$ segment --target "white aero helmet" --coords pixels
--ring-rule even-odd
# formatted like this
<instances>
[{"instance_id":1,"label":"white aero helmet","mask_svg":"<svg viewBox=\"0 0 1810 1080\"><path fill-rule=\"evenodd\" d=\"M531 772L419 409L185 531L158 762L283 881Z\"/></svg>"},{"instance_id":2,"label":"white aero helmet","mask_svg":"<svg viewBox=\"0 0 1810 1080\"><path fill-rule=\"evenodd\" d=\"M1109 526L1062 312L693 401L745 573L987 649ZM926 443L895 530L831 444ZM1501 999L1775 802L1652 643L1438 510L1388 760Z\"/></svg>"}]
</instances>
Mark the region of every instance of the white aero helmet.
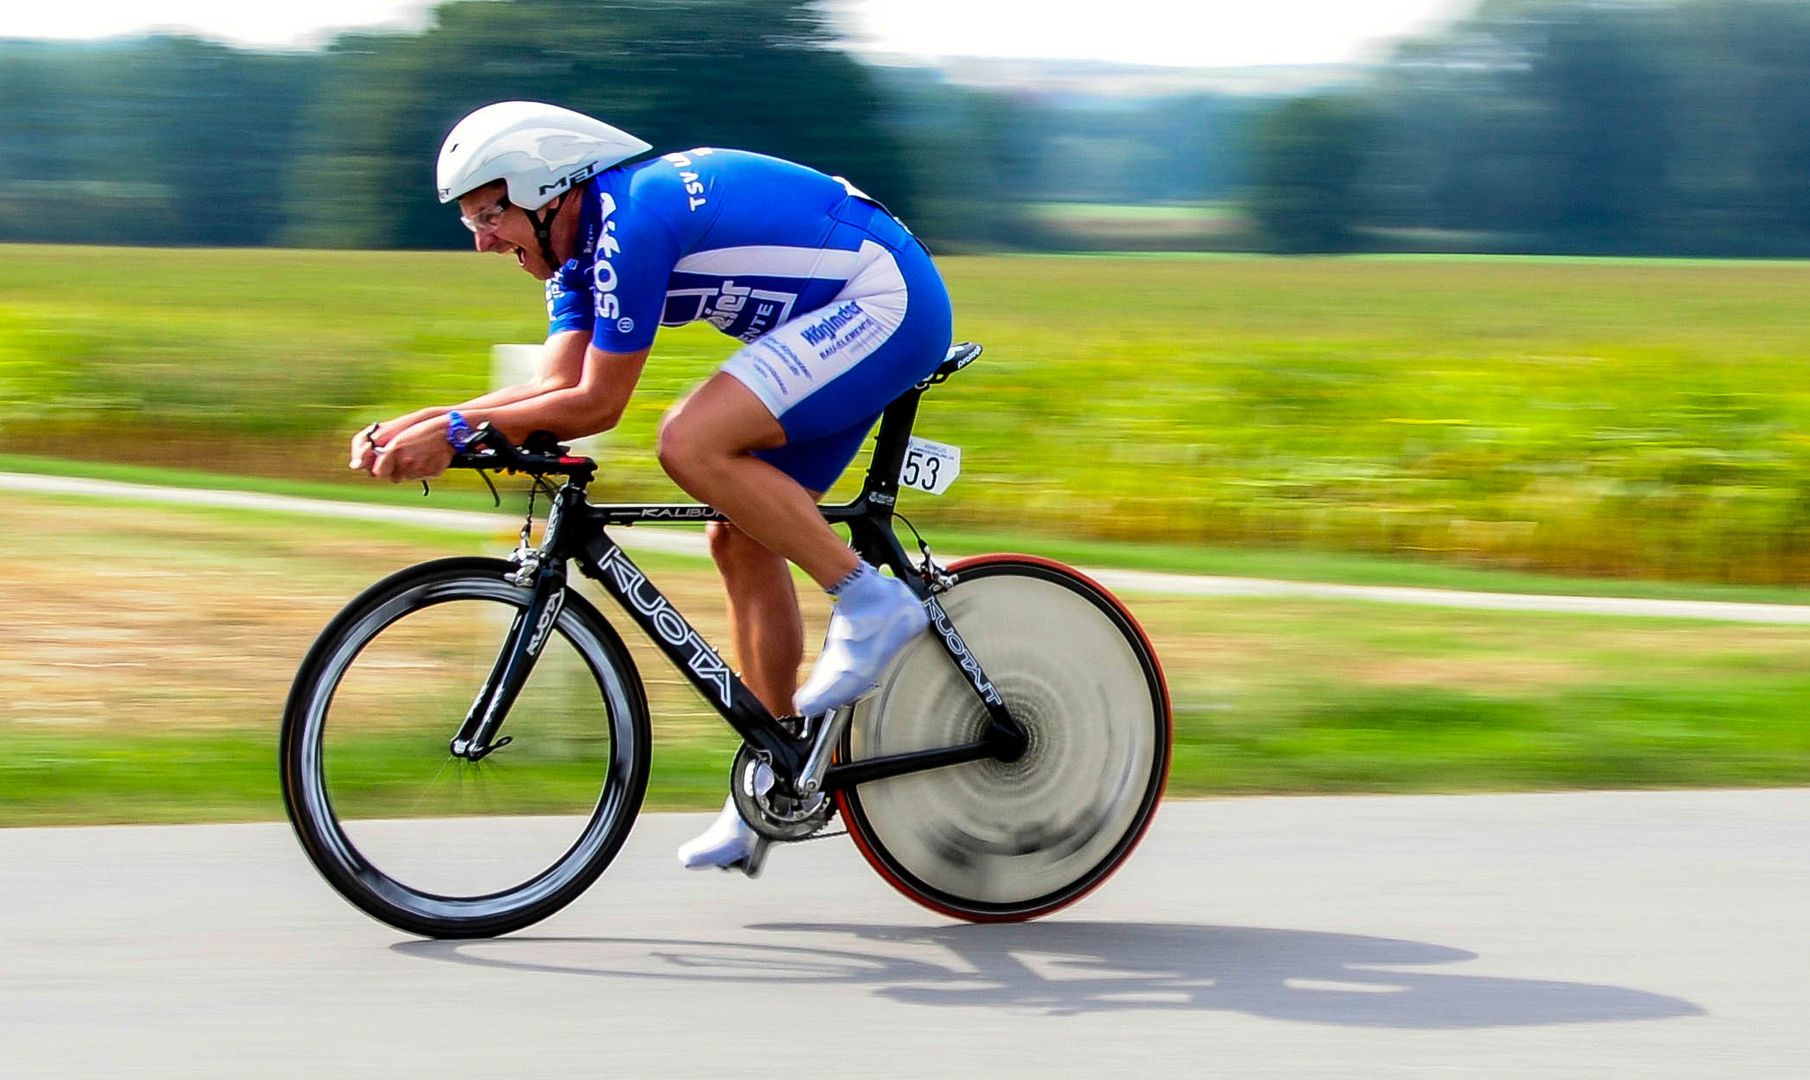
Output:
<instances>
[{"instance_id":1,"label":"white aero helmet","mask_svg":"<svg viewBox=\"0 0 1810 1080\"><path fill-rule=\"evenodd\" d=\"M444 204L495 180L506 180L508 201L532 213L595 174L651 148L651 144L607 124L577 112L549 104L527 101L505 101L484 106L466 116L448 134L437 160L437 186L439 201Z\"/></svg>"}]
</instances>

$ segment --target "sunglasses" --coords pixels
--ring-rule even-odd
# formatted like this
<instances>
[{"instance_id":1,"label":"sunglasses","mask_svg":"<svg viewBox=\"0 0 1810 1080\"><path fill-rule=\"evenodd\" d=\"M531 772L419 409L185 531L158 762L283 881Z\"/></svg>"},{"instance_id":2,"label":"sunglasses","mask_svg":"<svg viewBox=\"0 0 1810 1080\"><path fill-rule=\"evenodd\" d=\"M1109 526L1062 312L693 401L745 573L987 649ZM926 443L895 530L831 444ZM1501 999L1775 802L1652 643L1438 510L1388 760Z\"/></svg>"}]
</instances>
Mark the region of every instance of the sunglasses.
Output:
<instances>
[{"instance_id":1,"label":"sunglasses","mask_svg":"<svg viewBox=\"0 0 1810 1080\"><path fill-rule=\"evenodd\" d=\"M492 232L499 227L503 218L510 208L511 204L506 199L501 201L495 206L470 216L460 215L460 221L474 234L483 234Z\"/></svg>"}]
</instances>

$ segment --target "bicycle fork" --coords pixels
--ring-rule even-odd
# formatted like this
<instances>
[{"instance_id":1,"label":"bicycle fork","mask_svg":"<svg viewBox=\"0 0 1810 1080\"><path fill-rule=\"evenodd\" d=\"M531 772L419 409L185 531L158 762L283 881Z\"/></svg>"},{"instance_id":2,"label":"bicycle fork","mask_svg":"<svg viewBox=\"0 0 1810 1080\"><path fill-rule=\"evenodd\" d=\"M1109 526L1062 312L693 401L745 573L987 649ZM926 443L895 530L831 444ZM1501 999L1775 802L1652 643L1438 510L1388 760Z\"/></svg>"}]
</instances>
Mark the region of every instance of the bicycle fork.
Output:
<instances>
[{"instance_id":1,"label":"bicycle fork","mask_svg":"<svg viewBox=\"0 0 1810 1080\"><path fill-rule=\"evenodd\" d=\"M564 559L546 559L539 564L534 579L534 591L528 603L517 612L490 672L449 746L452 755L476 762L513 741L508 737L496 737L504 720L522 690L563 609L567 578Z\"/></svg>"}]
</instances>

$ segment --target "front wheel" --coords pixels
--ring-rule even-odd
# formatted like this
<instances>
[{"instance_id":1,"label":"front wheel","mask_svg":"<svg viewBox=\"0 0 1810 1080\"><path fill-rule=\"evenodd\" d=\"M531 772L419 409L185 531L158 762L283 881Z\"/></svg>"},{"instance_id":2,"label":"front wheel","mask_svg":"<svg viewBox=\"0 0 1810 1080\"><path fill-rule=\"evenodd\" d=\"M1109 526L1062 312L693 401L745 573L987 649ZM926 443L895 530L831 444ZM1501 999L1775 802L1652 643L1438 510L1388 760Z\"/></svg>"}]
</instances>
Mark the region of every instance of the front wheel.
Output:
<instances>
[{"instance_id":1,"label":"front wheel","mask_svg":"<svg viewBox=\"0 0 1810 1080\"><path fill-rule=\"evenodd\" d=\"M393 574L358 597L327 626L300 668L285 709L280 750L283 793L290 819L311 861L334 888L364 912L407 933L452 938L489 936L519 929L558 911L591 884L619 850L637 813L648 781L650 730L643 688L623 643L592 605L570 588L520 695L510 708L494 752L474 762L454 755L449 747L533 593L503 579L511 565L495 559L462 558L432 562Z\"/></svg>"},{"instance_id":2,"label":"front wheel","mask_svg":"<svg viewBox=\"0 0 1810 1080\"><path fill-rule=\"evenodd\" d=\"M1136 622L1104 588L1063 565L1028 556L996 555L961 561L951 567L959 582L938 597L951 622L1030 738L1026 751L1014 761L985 760L876 781L838 792L839 808L859 849L881 876L912 900L942 913L970 921L1017 921L1042 916L1077 900L1103 882L1124 862L1149 826L1166 782L1172 746L1171 709L1157 656ZM987 731L989 714L934 632L915 642L889 670L877 691L857 704L841 749L841 760L854 761L975 741Z\"/></svg>"}]
</instances>

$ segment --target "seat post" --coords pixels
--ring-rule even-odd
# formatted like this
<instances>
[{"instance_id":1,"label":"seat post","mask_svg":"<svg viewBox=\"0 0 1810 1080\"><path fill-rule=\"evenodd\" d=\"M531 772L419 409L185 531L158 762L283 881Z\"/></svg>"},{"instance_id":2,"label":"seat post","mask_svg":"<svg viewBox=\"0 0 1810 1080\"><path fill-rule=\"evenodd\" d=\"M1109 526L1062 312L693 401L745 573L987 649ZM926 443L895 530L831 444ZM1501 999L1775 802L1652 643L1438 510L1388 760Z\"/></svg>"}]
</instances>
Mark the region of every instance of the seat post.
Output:
<instances>
[{"instance_id":1,"label":"seat post","mask_svg":"<svg viewBox=\"0 0 1810 1080\"><path fill-rule=\"evenodd\" d=\"M883 413L875 439L875 448L868 468L863 494L869 501L891 506L897 498L898 481L924 387L915 387L889 405Z\"/></svg>"},{"instance_id":2,"label":"seat post","mask_svg":"<svg viewBox=\"0 0 1810 1080\"><path fill-rule=\"evenodd\" d=\"M884 410L875 439L875 448L868 470L863 491L863 500L889 509L896 504L898 483L922 394L932 385L942 382L975 360L983 352L980 345L965 341L951 347L941 365L921 382L896 399Z\"/></svg>"}]
</instances>

